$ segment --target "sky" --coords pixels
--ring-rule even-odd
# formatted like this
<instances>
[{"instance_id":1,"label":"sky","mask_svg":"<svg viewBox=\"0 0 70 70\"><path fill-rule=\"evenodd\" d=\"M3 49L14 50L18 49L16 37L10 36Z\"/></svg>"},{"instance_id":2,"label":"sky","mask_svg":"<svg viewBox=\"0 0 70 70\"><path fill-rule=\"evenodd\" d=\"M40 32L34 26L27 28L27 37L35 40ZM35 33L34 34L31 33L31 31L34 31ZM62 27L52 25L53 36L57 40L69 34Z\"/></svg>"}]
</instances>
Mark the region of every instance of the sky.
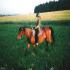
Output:
<instances>
[{"instance_id":1,"label":"sky","mask_svg":"<svg viewBox=\"0 0 70 70\"><path fill-rule=\"evenodd\" d=\"M52 0L0 0L0 14L6 14L4 15L9 14L24 14L33 13L34 11L35 6L39 5L40 4L47 3L45 2L54 1ZM56 0L56 1L57 1L58 0Z\"/></svg>"}]
</instances>

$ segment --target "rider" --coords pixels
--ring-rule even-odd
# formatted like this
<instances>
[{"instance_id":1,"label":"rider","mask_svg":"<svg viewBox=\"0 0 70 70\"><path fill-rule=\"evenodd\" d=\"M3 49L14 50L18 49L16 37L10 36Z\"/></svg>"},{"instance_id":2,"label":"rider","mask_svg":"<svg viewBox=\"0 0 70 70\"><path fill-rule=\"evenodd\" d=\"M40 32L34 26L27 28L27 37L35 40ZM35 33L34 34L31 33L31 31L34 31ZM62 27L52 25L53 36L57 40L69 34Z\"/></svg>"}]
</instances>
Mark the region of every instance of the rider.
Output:
<instances>
[{"instance_id":1,"label":"rider","mask_svg":"<svg viewBox=\"0 0 70 70\"><path fill-rule=\"evenodd\" d=\"M40 18L39 13L37 13L36 16L37 20L36 18L35 27L35 45L38 46L38 35L40 31L41 17Z\"/></svg>"}]
</instances>

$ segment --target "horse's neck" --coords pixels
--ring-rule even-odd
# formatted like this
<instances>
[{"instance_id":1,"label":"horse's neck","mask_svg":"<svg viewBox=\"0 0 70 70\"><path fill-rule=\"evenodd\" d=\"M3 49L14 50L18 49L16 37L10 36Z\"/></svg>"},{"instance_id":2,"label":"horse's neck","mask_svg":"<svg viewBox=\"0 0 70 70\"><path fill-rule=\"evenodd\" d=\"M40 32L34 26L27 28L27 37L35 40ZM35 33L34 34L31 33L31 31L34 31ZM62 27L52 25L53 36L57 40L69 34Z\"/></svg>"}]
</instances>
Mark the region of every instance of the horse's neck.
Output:
<instances>
[{"instance_id":1,"label":"horse's neck","mask_svg":"<svg viewBox=\"0 0 70 70\"><path fill-rule=\"evenodd\" d=\"M25 35L28 37L32 36L31 35L31 30L30 29L26 29L25 31Z\"/></svg>"}]
</instances>

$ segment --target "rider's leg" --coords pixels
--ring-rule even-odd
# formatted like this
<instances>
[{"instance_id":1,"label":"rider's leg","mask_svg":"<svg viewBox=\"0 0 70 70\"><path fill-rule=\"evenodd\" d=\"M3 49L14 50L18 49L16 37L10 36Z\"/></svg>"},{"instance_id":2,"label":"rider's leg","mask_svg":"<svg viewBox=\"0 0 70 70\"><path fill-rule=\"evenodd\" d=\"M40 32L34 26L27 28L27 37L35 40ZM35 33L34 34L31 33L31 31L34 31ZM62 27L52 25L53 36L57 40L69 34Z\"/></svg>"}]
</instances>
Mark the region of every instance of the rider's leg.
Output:
<instances>
[{"instance_id":1,"label":"rider's leg","mask_svg":"<svg viewBox=\"0 0 70 70\"><path fill-rule=\"evenodd\" d=\"M38 45L38 39L39 29L35 29L35 45L39 46Z\"/></svg>"}]
</instances>

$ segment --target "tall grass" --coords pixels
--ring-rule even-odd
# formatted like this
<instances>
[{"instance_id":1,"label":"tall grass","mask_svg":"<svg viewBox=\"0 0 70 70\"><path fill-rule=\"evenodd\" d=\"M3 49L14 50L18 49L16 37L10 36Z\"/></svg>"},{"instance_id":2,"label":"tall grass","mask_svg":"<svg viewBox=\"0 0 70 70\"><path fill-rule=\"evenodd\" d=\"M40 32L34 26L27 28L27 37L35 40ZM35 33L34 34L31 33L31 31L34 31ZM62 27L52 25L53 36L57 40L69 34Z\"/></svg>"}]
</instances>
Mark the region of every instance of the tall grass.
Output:
<instances>
[{"instance_id":1,"label":"tall grass","mask_svg":"<svg viewBox=\"0 0 70 70\"><path fill-rule=\"evenodd\" d=\"M0 70L4 69L9 70L13 70L11 69L18 70L32 70L30 69L35 70L49 70L52 66L54 69L55 70L63 70L65 64L66 68L67 67L69 62L69 58L70 54L69 56L70 50L69 52L70 41L69 36L70 32L70 28L69 25L70 21L61 21L63 22L53 21L49 22L43 21L42 24L42 28L45 24L45 26L51 26L54 32L53 34L54 36L54 40L53 44L48 44L45 42L44 42L37 47L36 48L31 45L31 47L29 50L26 45L27 43L27 39L24 35L21 40L17 40L16 38L18 33L19 27L23 26L28 27L34 25L34 22L28 24L27 22L25 25L25 22L19 23L21 24L17 23L19 24L15 23L14 25L13 21L11 24L3 23L5 24L0 24ZM9 21L8 23L10 23Z\"/></svg>"}]
</instances>

